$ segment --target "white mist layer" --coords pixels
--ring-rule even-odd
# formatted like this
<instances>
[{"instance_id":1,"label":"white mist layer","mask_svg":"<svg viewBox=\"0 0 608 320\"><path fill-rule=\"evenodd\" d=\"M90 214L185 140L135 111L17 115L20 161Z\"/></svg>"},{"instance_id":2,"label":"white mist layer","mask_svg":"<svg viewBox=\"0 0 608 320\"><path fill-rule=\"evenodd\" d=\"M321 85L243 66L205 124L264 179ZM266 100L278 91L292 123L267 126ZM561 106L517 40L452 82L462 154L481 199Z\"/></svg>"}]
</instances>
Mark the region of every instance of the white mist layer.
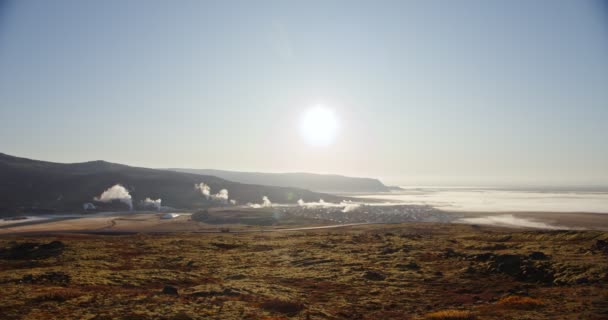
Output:
<instances>
[{"instance_id":1,"label":"white mist layer","mask_svg":"<svg viewBox=\"0 0 608 320\"><path fill-rule=\"evenodd\" d=\"M359 198L370 198L397 201L403 204L429 205L442 210L451 211L492 212L583 212L608 213L608 192L553 192L531 191L519 191L465 188L411 188L401 191L388 193L353 196Z\"/></svg>"},{"instance_id":2,"label":"white mist layer","mask_svg":"<svg viewBox=\"0 0 608 320\"><path fill-rule=\"evenodd\" d=\"M349 212L359 208L361 204L357 203L353 203L352 201L344 201L337 203L326 202L322 199L319 200L319 202L305 202L301 199L296 203L300 206L310 208L324 208L341 207L343 212Z\"/></svg>"},{"instance_id":3,"label":"white mist layer","mask_svg":"<svg viewBox=\"0 0 608 320\"><path fill-rule=\"evenodd\" d=\"M112 201L117 200L124 203L128 205L131 211L133 208L132 198L131 196L126 188L119 184L117 184L106 190L98 197L93 198L96 201L103 202L107 203Z\"/></svg>"},{"instance_id":4,"label":"white mist layer","mask_svg":"<svg viewBox=\"0 0 608 320\"><path fill-rule=\"evenodd\" d=\"M521 227L541 229L564 229L566 228L551 225L544 223L516 217L512 215L499 215L497 216L489 216L470 218L463 218L458 220L457 222L465 223L470 224L491 225L495 226L516 227Z\"/></svg>"}]
</instances>

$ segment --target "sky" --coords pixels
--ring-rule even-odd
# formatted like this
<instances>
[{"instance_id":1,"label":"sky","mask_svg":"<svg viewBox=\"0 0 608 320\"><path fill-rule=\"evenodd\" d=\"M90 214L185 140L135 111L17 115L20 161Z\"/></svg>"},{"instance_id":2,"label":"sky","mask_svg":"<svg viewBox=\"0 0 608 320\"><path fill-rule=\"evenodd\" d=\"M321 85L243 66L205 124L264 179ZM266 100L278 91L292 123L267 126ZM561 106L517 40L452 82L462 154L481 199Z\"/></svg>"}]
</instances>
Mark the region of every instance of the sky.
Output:
<instances>
[{"instance_id":1,"label":"sky","mask_svg":"<svg viewBox=\"0 0 608 320\"><path fill-rule=\"evenodd\" d=\"M76 1L0 1L0 152L24 157L61 162L101 160L155 168L176 167L278 172L314 172L376 177L390 184L413 185L608 185L608 4L603 1L214 1ZM330 144L310 145L298 129L307 111L320 104L333 113L338 125Z\"/></svg>"}]
</instances>

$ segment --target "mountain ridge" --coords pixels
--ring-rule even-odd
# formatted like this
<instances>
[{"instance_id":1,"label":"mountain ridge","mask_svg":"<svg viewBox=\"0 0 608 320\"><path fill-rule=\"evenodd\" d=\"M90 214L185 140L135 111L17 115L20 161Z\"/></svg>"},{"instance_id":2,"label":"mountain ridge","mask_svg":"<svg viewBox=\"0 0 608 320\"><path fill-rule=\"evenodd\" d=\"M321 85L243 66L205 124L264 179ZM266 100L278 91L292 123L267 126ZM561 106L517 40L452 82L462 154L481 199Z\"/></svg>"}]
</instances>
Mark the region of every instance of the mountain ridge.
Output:
<instances>
[{"instance_id":1,"label":"mountain ridge","mask_svg":"<svg viewBox=\"0 0 608 320\"><path fill-rule=\"evenodd\" d=\"M175 168L169 168L171 171L212 175L232 181L243 183L251 183L272 186L301 188L318 192L342 193L369 192L389 192L390 188L377 179L361 177L352 177L335 174L324 174L300 172L272 173L235 171L212 169L197 169Z\"/></svg>"},{"instance_id":2,"label":"mountain ridge","mask_svg":"<svg viewBox=\"0 0 608 320\"><path fill-rule=\"evenodd\" d=\"M51 212L81 211L84 203L89 202L113 185L121 184L129 191L135 204L147 198L157 199L161 197L163 205L178 208L202 208L213 204L210 200L202 195L200 191L194 188L194 184L205 183L210 187L212 195L226 188L230 198L241 204L250 202L259 203L265 195L274 202L283 203L295 203L301 198L305 201L317 201L321 198L327 201L341 201L342 197L296 188L288 188L239 183L213 176L131 166L99 160L76 163L58 163L17 157L0 153L0 216L16 212L46 211Z\"/></svg>"}]
</instances>

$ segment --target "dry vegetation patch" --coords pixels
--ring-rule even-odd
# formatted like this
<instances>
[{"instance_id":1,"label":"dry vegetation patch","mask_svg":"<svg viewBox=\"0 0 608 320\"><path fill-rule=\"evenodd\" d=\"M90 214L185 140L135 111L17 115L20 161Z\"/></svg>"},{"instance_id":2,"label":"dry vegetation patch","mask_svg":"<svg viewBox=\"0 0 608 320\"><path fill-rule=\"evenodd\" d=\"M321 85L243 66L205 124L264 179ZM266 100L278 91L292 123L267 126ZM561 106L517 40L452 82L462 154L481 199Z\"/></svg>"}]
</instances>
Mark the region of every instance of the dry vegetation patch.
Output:
<instances>
[{"instance_id":1,"label":"dry vegetation patch","mask_svg":"<svg viewBox=\"0 0 608 320\"><path fill-rule=\"evenodd\" d=\"M510 308L528 310L535 309L544 306L544 303L540 300L535 298L522 296L508 296L498 301L498 305L503 307Z\"/></svg>"},{"instance_id":2,"label":"dry vegetation patch","mask_svg":"<svg viewBox=\"0 0 608 320\"><path fill-rule=\"evenodd\" d=\"M34 297L33 301L38 303L42 302L53 301L58 302L62 302L82 296L83 292L81 290L68 288L61 288L61 289L50 291L39 295Z\"/></svg>"},{"instance_id":3,"label":"dry vegetation patch","mask_svg":"<svg viewBox=\"0 0 608 320\"><path fill-rule=\"evenodd\" d=\"M463 310L442 310L440 311L432 312L426 315L425 318L431 320L471 320L475 319L474 314L469 311Z\"/></svg>"},{"instance_id":4,"label":"dry vegetation patch","mask_svg":"<svg viewBox=\"0 0 608 320\"><path fill-rule=\"evenodd\" d=\"M55 319L282 319L306 320L387 319L486 319L549 318L555 315L573 319L603 319L608 309L608 261L603 251L606 233L580 231L572 232L520 232L510 229L426 223L357 226L341 229L267 233L170 234L96 235L0 236L0 284L2 288L0 303L0 319L50 320ZM529 281L530 277L543 278L542 282ZM546 275L554 275L552 283Z\"/></svg>"},{"instance_id":5,"label":"dry vegetation patch","mask_svg":"<svg viewBox=\"0 0 608 320\"><path fill-rule=\"evenodd\" d=\"M260 304L261 308L268 311L286 314L289 315L294 315L304 309L304 305L301 302L283 300L279 299L272 299L264 301Z\"/></svg>"}]
</instances>

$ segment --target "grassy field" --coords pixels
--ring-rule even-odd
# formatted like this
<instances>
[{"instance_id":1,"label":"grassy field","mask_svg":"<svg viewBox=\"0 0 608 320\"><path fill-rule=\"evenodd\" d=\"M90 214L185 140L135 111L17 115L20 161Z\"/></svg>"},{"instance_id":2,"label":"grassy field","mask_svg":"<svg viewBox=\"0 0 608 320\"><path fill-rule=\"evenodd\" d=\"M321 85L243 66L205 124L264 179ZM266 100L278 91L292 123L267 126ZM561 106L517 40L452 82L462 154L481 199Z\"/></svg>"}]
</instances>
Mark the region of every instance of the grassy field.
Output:
<instances>
[{"instance_id":1,"label":"grassy field","mask_svg":"<svg viewBox=\"0 0 608 320\"><path fill-rule=\"evenodd\" d=\"M608 233L597 231L524 231L448 224L412 223L393 225L369 225L327 230L236 234L198 234L184 233L113 235L58 234L46 236L5 235L0 237L0 319L608 319Z\"/></svg>"}]
</instances>

